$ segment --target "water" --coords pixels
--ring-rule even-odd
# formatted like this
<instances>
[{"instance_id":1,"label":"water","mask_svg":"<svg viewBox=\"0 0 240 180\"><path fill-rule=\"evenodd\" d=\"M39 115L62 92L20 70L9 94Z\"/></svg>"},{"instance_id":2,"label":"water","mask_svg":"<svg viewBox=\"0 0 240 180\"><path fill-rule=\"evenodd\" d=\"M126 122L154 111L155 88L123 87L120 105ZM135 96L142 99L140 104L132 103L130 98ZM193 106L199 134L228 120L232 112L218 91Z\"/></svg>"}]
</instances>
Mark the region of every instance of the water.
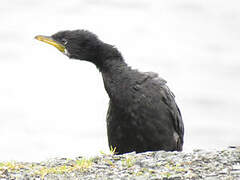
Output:
<instances>
[{"instance_id":1,"label":"water","mask_svg":"<svg viewBox=\"0 0 240 180\"><path fill-rule=\"evenodd\" d=\"M239 94L240 66L240 19L239 2L232 0L227 2L218 0L208 1L204 0L160 1L148 0L136 1L104 0L79 1L75 0L63 1L2 0L0 8L0 20L1 24L0 33L0 154L0 160L12 160L35 161L57 156L71 157L83 155L95 155L102 151L108 152L105 118L108 104L108 98L105 92L100 74L92 64L84 62L69 60L54 48L33 39L37 34L50 35L60 30L71 29L87 29L94 32L105 42L116 45L130 65L143 71L154 71L167 80L170 87L175 94L177 102L182 111L186 131L185 138L184 150L188 151L194 148L216 148L240 144L240 127L239 116L240 98Z\"/></svg>"}]
</instances>

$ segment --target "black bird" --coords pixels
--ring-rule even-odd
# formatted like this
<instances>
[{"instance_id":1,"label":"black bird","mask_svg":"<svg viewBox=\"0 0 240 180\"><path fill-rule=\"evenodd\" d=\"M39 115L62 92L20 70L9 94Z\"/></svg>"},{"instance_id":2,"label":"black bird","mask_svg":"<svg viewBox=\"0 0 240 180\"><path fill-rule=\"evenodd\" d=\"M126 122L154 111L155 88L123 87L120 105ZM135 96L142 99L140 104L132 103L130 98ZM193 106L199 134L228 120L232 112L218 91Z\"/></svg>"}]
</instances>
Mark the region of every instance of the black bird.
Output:
<instances>
[{"instance_id":1,"label":"black bird","mask_svg":"<svg viewBox=\"0 0 240 180\"><path fill-rule=\"evenodd\" d=\"M96 65L102 75L105 88L110 99L107 117L107 129L109 148L116 148L116 154L121 154L134 151L139 152L162 150L169 151L181 151L183 145L184 127L180 111L175 101L174 96L167 86L165 80L161 78L155 73L150 72L144 73L133 69L126 64L121 54L114 46L104 43L94 34L85 30L76 30L68 31L61 31L51 36L35 36L36 39L52 45L70 58L88 61Z\"/></svg>"}]
</instances>

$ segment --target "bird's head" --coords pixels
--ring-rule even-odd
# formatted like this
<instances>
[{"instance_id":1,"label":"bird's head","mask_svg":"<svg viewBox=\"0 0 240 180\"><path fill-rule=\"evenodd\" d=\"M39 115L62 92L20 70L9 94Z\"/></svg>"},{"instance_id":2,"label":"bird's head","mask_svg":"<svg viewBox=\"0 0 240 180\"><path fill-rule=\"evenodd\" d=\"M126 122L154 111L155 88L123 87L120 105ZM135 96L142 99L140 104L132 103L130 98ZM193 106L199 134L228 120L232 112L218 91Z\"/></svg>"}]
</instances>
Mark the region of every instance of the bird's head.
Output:
<instances>
[{"instance_id":1,"label":"bird's head","mask_svg":"<svg viewBox=\"0 0 240 180\"><path fill-rule=\"evenodd\" d=\"M105 43L100 40L96 35L88 31L84 30L74 30L70 31L69 30L65 31L61 31L50 36L47 36L39 35L34 38L54 46L55 47L64 54L70 58L89 61L90 62L94 63L100 70L106 67L106 62L110 62L107 60L118 60L123 61L123 59L120 52L113 46Z\"/></svg>"},{"instance_id":2,"label":"bird's head","mask_svg":"<svg viewBox=\"0 0 240 180\"><path fill-rule=\"evenodd\" d=\"M41 41L42 41L51 45L55 47L64 54L68 56L70 58L84 60L92 62L98 59L100 48L103 43L104 42L100 41L96 35L88 31L84 30L75 30L73 31L61 31L51 36L47 36L39 35L34 38Z\"/></svg>"}]
</instances>

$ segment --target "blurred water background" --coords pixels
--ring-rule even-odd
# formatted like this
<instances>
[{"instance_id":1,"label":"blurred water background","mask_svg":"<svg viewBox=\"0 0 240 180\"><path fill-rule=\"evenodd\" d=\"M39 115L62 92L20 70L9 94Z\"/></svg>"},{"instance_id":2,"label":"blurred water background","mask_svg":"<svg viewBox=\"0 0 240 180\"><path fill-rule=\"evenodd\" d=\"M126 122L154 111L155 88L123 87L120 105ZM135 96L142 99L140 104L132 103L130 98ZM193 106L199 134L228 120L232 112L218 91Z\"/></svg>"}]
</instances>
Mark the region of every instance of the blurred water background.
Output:
<instances>
[{"instance_id":1,"label":"blurred water background","mask_svg":"<svg viewBox=\"0 0 240 180\"><path fill-rule=\"evenodd\" d=\"M55 49L46 44L34 40L34 36L39 34L50 35L60 30L75 29L87 29L97 34L103 41L115 45L122 53L130 65L143 71L154 71L167 80L169 86L176 96L177 103L182 111L183 118L185 125L185 139L184 150L189 151L195 148L210 149L224 147L231 145L240 145L240 10L240 2L236 0L164 0L160 1L150 0L72 0L64 1L50 0L1 0L0 5L0 136L0 160L12 160L35 161L57 156L66 157L85 155L95 155L102 151L108 152L105 117L108 105L108 97L104 89L100 74L92 64L84 62L70 60Z\"/></svg>"}]
</instances>

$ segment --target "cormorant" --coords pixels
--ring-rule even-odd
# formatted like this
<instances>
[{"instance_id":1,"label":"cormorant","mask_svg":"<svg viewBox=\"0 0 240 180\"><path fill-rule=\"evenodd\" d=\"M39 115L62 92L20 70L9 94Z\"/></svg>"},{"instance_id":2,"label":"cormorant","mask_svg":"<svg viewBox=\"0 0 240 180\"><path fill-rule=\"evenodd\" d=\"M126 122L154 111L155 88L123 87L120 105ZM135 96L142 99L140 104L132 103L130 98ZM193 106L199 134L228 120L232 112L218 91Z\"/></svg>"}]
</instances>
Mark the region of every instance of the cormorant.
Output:
<instances>
[{"instance_id":1,"label":"cormorant","mask_svg":"<svg viewBox=\"0 0 240 180\"><path fill-rule=\"evenodd\" d=\"M105 89L110 99L107 115L107 129L109 148L116 148L116 154L121 154L134 151L138 153L140 152L161 150L170 151L181 151L183 145L184 127L180 111L175 101L175 97L166 84L165 80L161 78L155 73L150 72L144 73L133 69L127 65L122 55L114 46L104 43L94 34L86 30L76 30L68 31L61 31L51 36L44 36L40 35L35 37L36 39L52 45L70 58L88 61L96 65L102 75Z\"/></svg>"}]
</instances>

